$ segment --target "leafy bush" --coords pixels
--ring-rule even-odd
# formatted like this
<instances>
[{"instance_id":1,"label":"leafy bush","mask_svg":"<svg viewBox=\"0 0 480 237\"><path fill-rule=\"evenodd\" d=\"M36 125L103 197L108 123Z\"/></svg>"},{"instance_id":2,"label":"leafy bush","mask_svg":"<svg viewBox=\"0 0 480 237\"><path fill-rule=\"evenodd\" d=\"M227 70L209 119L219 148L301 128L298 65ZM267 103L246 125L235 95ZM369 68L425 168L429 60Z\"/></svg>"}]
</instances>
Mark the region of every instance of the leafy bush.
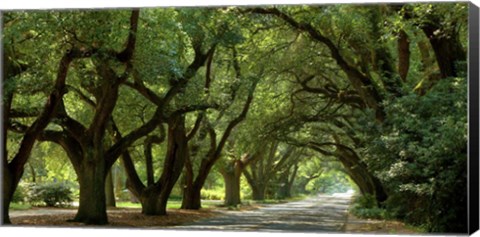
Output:
<instances>
[{"instance_id":1,"label":"leafy bush","mask_svg":"<svg viewBox=\"0 0 480 237\"><path fill-rule=\"evenodd\" d=\"M385 204L390 217L404 220L409 224L420 226L431 232L446 232L465 233L467 229L467 122L467 82L465 78L447 78L440 81L429 90L427 94L420 96L412 93L392 100L385 105L387 118L382 128L377 128L377 134L370 132L375 131L374 127L364 128L369 129L371 137L364 144L369 144L362 154L367 165L382 181L389 194L389 198Z\"/></svg>"},{"instance_id":2,"label":"leafy bush","mask_svg":"<svg viewBox=\"0 0 480 237\"><path fill-rule=\"evenodd\" d=\"M364 218L375 219L385 219L386 214L386 210L381 208L375 207L377 208L362 208L352 209L352 214L358 217Z\"/></svg>"},{"instance_id":3,"label":"leafy bush","mask_svg":"<svg viewBox=\"0 0 480 237\"><path fill-rule=\"evenodd\" d=\"M18 185L18 186L13 195L12 202L15 203L24 203L27 199L27 192L26 187L25 187L22 185Z\"/></svg>"},{"instance_id":4,"label":"leafy bush","mask_svg":"<svg viewBox=\"0 0 480 237\"><path fill-rule=\"evenodd\" d=\"M366 194L368 195L359 196L353 201L354 203L352 206L351 210L350 210L353 215L363 218L380 219L384 219L386 216L386 210L382 208L379 208L376 199L373 195L370 195Z\"/></svg>"},{"instance_id":5,"label":"leafy bush","mask_svg":"<svg viewBox=\"0 0 480 237\"><path fill-rule=\"evenodd\" d=\"M355 203L354 206L361 208L374 208L378 206L375 196L368 194L364 194L366 195L362 195L355 198L354 203Z\"/></svg>"},{"instance_id":6,"label":"leafy bush","mask_svg":"<svg viewBox=\"0 0 480 237\"><path fill-rule=\"evenodd\" d=\"M168 199L170 200L181 201L183 198L184 197L180 194L171 194Z\"/></svg>"},{"instance_id":7,"label":"leafy bush","mask_svg":"<svg viewBox=\"0 0 480 237\"><path fill-rule=\"evenodd\" d=\"M70 187L66 183L60 182L50 182L42 184L32 185L30 191L29 200L32 204L43 203L47 206L51 207L56 206L68 206L72 201L72 192Z\"/></svg>"},{"instance_id":8,"label":"leafy bush","mask_svg":"<svg viewBox=\"0 0 480 237\"><path fill-rule=\"evenodd\" d=\"M224 199L224 192L221 190L208 190L202 189L201 192L201 199L208 200L220 200Z\"/></svg>"}]
</instances>

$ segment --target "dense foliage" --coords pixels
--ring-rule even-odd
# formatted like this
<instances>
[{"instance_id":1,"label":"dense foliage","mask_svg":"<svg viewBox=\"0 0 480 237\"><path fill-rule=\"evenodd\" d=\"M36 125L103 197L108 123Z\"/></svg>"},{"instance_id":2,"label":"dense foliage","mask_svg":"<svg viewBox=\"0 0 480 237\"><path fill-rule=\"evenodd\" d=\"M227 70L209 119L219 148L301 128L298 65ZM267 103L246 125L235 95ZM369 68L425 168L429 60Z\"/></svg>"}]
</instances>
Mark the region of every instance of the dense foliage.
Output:
<instances>
[{"instance_id":1,"label":"dense foliage","mask_svg":"<svg viewBox=\"0 0 480 237\"><path fill-rule=\"evenodd\" d=\"M460 221L468 221L464 217L458 220L467 209L467 200L464 192L467 188L467 130L467 84L465 78L454 78L437 83L424 97L413 94L396 99L388 106L386 123L376 133L372 133L373 129L369 129L369 145L365 153L365 160L384 182L391 191L390 200L386 203L387 209L392 216L407 220L418 225L423 225L431 231L440 232L446 231L445 227L457 229ZM455 200L454 204L448 200Z\"/></svg>"}]
</instances>

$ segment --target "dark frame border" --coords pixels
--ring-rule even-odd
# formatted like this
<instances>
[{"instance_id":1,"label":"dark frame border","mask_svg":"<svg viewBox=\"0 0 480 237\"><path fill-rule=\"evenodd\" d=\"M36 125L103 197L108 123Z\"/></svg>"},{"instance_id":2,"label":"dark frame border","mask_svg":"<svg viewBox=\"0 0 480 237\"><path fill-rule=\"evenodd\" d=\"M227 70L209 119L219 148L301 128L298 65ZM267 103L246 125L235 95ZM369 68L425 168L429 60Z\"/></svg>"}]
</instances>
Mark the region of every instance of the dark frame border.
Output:
<instances>
[{"instance_id":1,"label":"dark frame border","mask_svg":"<svg viewBox=\"0 0 480 237\"><path fill-rule=\"evenodd\" d=\"M469 83L469 117L468 115L469 123L469 157L468 164L469 168L468 183L468 230L470 235L479 229L479 79L479 8L474 3L470 2L469 7L469 18L468 22L469 26L469 41L468 52L469 62L468 67Z\"/></svg>"}]
</instances>

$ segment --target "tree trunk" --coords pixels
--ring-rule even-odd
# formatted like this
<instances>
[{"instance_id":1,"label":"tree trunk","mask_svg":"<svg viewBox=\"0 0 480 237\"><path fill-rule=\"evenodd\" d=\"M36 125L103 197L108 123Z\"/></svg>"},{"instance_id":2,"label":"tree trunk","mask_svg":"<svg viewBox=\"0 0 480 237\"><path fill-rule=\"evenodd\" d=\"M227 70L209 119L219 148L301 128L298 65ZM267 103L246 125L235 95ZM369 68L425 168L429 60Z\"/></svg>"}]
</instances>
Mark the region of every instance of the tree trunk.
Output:
<instances>
[{"instance_id":1,"label":"tree trunk","mask_svg":"<svg viewBox=\"0 0 480 237\"><path fill-rule=\"evenodd\" d=\"M221 173L224 179L225 185L225 205L228 206L235 206L241 204L240 191L240 176L241 172L234 172L237 170L227 170Z\"/></svg>"},{"instance_id":2,"label":"tree trunk","mask_svg":"<svg viewBox=\"0 0 480 237\"><path fill-rule=\"evenodd\" d=\"M139 199L142 205L142 213L148 215L165 215L168 198L175 184L179 178L185 163L185 161L189 154L188 147L188 142L184 125L185 119L183 115L179 115L168 120L168 129L167 150L163 166L163 171L158 181L151 185L145 187L139 178L132 160L128 152L124 152L122 156L123 163L128 177L127 182L127 187L137 199Z\"/></svg>"},{"instance_id":3,"label":"tree trunk","mask_svg":"<svg viewBox=\"0 0 480 237\"><path fill-rule=\"evenodd\" d=\"M184 166L185 161L189 154L185 128L184 124L186 119L181 115L171 119L168 123L168 139L166 157L163 166L163 172L159 180L154 184L147 187L142 190L139 198L142 204L142 213L149 215L166 215L166 209L169 196L175 184L178 180Z\"/></svg>"},{"instance_id":4,"label":"tree trunk","mask_svg":"<svg viewBox=\"0 0 480 237\"><path fill-rule=\"evenodd\" d=\"M112 170L110 170L107 175L106 180L105 188L106 198L106 203L107 207L115 207L116 205L115 194L114 190L114 186Z\"/></svg>"},{"instance_id":5,"label":"tree trunk","mask_svg":"<svg viewBox=\"0 0 480 237\"><path fill-rule=\"evenodd\" d=\"M9 209L10 205L15 189L15 183L12 176L11 172L5 167L3 167L3 175L2 206L2 225L7 224L11 224L11 222L9 216Z\"/></svg>"},{"instance_id":6,"label":"tree trunk","mask_svg":"<svg viewBox=\"0 0 480 237\"><path fill-rule=\"evenodd\" d=\"M408 36L404 30L400 30L398 37L397 43L398 55L398 71L403 82L407 82L407 77L410 65L410 49L409 51L410 43L408 37Z\"/></svg>"},{"instance_id":7,"label":"tree trunk","mask_svg":"<svg viewBox=\"0 0 480 237\"><path fill-rule=\"evenodd\" d=\"M255 200L265 200L265 197L266 185L262 184L256 184L252 185L251 183L252 193L252 199Z\"/></svg>"},{"instance_id":8,"label":"tree trunk","mask_svg":"<svg viewBox=\"0 0 480 237\"><path fill-rule=\"evenodd\" d=\"M99 152L93 152L92 150L88 151L97 155L89 154L93 157L84 157L78 176L80 188L80 196L78 212L72 221L77 222L81 222L87 224L103 225L108 224L108 220L106 210L106 205L105 184L106 174L105 159L99 155Z\"/></svg>"},{"instance_id":9,"label":"tree trunk","mask_svg":"<svg viewBox=\"0 0 480 237\"><path fill-rule=\"evenodd\" d=\"M467 58L466 53L463 48L457 34L452 30L447 31L440 35L436 35L436 32L442 27L437 25L438 22L432 22L432 23L423 25L422 29L429 40L435 54L442 78L450 77L454 77L458 76L457 62L461 61L465 61Z\"/></svg>"},{"instance_id":10,"label":"tree trunk","mask_svg":"<svg viewBox=\"0 0 480 237\"><path fill-rule=\"evenodd\" d=\"M181 209L184 209L197 210L201 208L201 189L196 186L192 184L190 185L185 185L182 202Z\"/></svg>"},{"instance_id":11,"label":"tree trunk","mask_svg":"<svg viewBox=\"0 0 480 237\"><path fill-rule=\"evenodd\" d=\"M146 188L145 189L142 193L140 199L139 197L142 207L142 214L149 215L160 215L158 208L158 204L160 197L160 192L157 186L151 186Z\"/></svg>"},{"instance_id":12,"label":"tree trunk","mask_svg":"<svg viewBox=\"0 0 480 237\"><path fill-rule=\"evenodd\" d=\"M188 141L185 128L185 119L184 115L180 115L172 118L168 123L167 152L164 164L164 170L158 182L161 186L160 193L160 199L157 206L160 215L166 214L166 207L168 199L175 184L179 179L185 164L185 162L189 156Z\"/></svg>"},{"instance_id":13,"label":"tree trunk","mask_svg":"<svg viewBox=\"0 0 480 237\"><path fill-rule=\"evenodd\" d=\"M295 164L284 172L280 180L284 184L280 187L279 192L279 197L282 198L291 198L292 196L292 187L296 177L298 170L298 165Z\"/></svg>"},{"instance_id":14,"label":"tree trunk","mask_svg":"<svg viewBox=\"0 0 480 237\"><path fill-rule=\"evenodd\" d=\"M363 195L368 194L375 196L377 201L379 204L385 201L388 196L385 191L379 179L377 178L368 171L366 165L362 163L357 155L351 152L343 150L339 150L339 154L338 158L345 168L347 172L352 179L357 185Z\"/></svg>"},{"instance_id":15,"label":"tree trunk","mask_svg":"<svg viewBox=\"0 0 480 237\"><path fill-rule=\"evenodd\" d=\"M193 176L189 177L187 174L183 197L181 209L197 210L201 208L201 190L205 183L209 173L212 167L203 163L200 168L199 172L196 178L193 181Z\"/></svg>"},{"instance_id":16,"label":"tree trunk","mask_svg":"<svg viewBox=\"0 0 480 237\"><path fill-rule=\"evenodd\" d=\"M291 185L287 182L284 183L283 182L278 191L278 198L283 199L292 197L291 196Z\"/></svg>"}]
</instances>

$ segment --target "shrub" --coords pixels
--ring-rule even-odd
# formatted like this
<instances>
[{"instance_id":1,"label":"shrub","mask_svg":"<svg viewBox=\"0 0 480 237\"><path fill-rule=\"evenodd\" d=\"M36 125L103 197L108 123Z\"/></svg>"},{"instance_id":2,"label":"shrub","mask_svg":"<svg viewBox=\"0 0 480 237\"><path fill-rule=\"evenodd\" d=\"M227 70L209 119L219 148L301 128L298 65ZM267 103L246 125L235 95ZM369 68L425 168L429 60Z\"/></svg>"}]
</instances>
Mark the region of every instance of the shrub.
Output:
<instances>
[{"instance_id":1,"label":"shrub","mask_svg":"<svg viewBox=\"0 0 480 237\"><path fill-rule=\"evenodd\" d=\"M389 216L404 221L408 224L423 227L429 232L439 232L466 233L468 228L468 214L467 181L468 153L467 80L463 78L447 78L438 82L423 96L412 93L385 102L386 119L381 128L374 124L359 127L364 134L368 134L364 142L368 146L362 152L363 160L371 171L380 179L389 195L386 205Z\"/></svg>"},{"instance_id":2,"label":"shrub","mask_svg":"<svg viewBox=\"0 0 480 237\"><path fill-rule=\"evenodd\" d=\"M356 208L352 209L352 214L353 214L358 217L364 218L377 219L384 219L386 214L386 213L385 209L384 209L376 207L374 208Z\"/></svg>"},{"instance_id":3,"label":"shrub","mask_svg":"<svg viewBox=\"0 0 480 237\"><path fill-rule=\"evenodd\" d=\"M374 196L369 194L364 194L366 195L362 195L355 198L354 202L356 207L361 208L374 208L378 206L378 204L375 197Z\"/></svg>"},{"instance_id":4,"label":"shrub","mask_svg":"<svg viewBox=\"0 0 480 237\"><path fill-rule=\"evenodd\" d=\"M386 216L386 210L378 207L378 204L374 196L366 194L367 195L359 196L352 202L354 203L352 206L351 210L350 210L352 214L358 217L364 218L379 219L384 219Z\"/></svg>"},{"instance_id":5,"label":"shrub","mask_svg":"<svg viewBox=\"0 0 480 237\"><path fill-rule=\"evenodd\" d=\"M70 188L66 183L58 182L51 182L48 183L32 185L30 190L30 194L29 201L33 204L44 202L43 203L47 206L51 207L56 206L68 206L72 201L72 192Z\"/></svg>"},{"instance_id":6,"label":"shrub","mask_svg":"<svg viewBox=\"0 0 480 237\"><path fill-rule=\"evenodd\" d=\"M224 191L220 190L208 190L202 189L201 192L201 199L208 200L220 200L224 199Z\"/></svg>"},{"instance_id":7,"label":"shrub","mask_svg":"<svg viewBox=\"0 0 480 237\"><path fill-rule=\"evenodd\" d=\"M27 192L26 187L25 187L22 185L18 185L18 186L13 195L12 202L15 203L24 203L27 199Z\"/></svg>"},{"instance_id":8,"label":"shrub","mask_svg":"<svg viewBox=\"0 0 480 237\"><path fill-rule=\"evenodd\" d=\"M178 194L172 194L169 196L169 200L173 200L180 201L183 199L183 196Z\"/></svg>"},{"instance_id":9,"label":"shrub","mask_svg":"<svg viewBox=\"0 0 480 237\"><path fill-rule=\"evenodd\" d=\"M116 194L117 201L124 202L128 202L133 200L132 196L134 195L132 194L131 193L128 189L124 189L119 192L117 193Z\"/></svg>"}]
</instances>

